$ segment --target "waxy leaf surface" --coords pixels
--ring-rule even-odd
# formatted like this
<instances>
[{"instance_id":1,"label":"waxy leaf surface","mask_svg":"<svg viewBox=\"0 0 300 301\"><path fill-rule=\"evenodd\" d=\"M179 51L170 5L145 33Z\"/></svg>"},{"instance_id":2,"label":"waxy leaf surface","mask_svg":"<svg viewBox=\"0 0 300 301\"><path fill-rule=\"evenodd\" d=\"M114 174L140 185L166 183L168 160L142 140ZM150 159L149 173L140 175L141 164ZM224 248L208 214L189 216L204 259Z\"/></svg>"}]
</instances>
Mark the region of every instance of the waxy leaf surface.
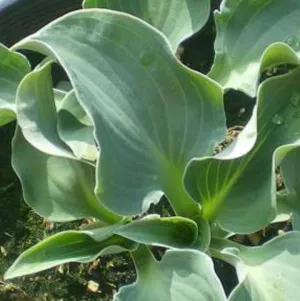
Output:
<instances>
[{"instance_id":1,"label":"waxy leaf surface","mask_svg":"<svg viewBox=\"0 0 300 301\"><path fill-rule=\"evenodd\" d=\"M51 76L51 62L44 65L38 69L31 72L25 77L19 86L17 94L17 99L16 103L17 111L18 124L21 129L24 136L29 143L39 150L48 154L70 158L74 157L74 156L70 149L60 138L57 129L57 114Z\"/></svg>"},{"instance_id":2,"label":"waxy leaf surface","mask_svg":"<svg viewBox=\"0 0 300 301\"><path fill-rule=\"evenodd\" d=\"M93 217L109 223L112 223L122 219L104 208L94 195L95 179L95 168L89 164L67 158L54 156L41 152L31 145L23 136L20 129L17 129L13 140L12 151L12 165L22 184L24 199L38 214L52 221L69 221L87 217Z\"/></svg>"},{"instance_id":3,"label":"waxy leaf surface","mask_svg":"<svg viewBox=\"0 0 300 301\"><path fill-rule=\"evenodd\" d=\"M67 231L56 234L45 239L22 253L4 275L5 279L9 279L35 273L69 262L76 262L85 263L90 262L102 255L119 253L134 248L134 244L131 242L119 236L113 235L113 231L109 234L104 226L103 230L105 234L102 239L97 241L93 238L94 234L92 230L88 231ZM101 231L98 230L97 236L100 237Z\"/></svg>"},{"instance_id":4,"label":"waxy leaf surface","mask_svg":"<svg viewBox=\"0 0 300 301\"><path fill-rule=\"evenodd\" d=\"M255 1L239 0L226 0L222 2L220 10L215 13L217 35L215 45L215 62L210 72L210 76L217 81L226 89L231 88L241 90L251 96L255 96L260 73L260 65L263 54L268 47L275 42L284 42L291 46L296 52L300 50L299 30L300 26L300 2L297 0L284 1L278 0L259 0ZM278 63L291 63L288 61L283 61L279 60Z\"/></svg>"},{"instance_id":5,"label":"waxy leaf surface","mask_svg":"<svg viewBox=\"0 0 300 301\"><path fill-rule=\"evenodd\" d=\"M164 191L177 213L183 216L193 216L199 213L198 205L187 196L182 186L182 177L185 166L192 157L212 154L217 143L223 138L225 131L225 122L222 99L222 90L217 84L205 76L186 68L177 60L164 36L147 24L132 16L108 10L95 9L74 12L59 19L18 44L15 48L27 48L56 56L68 74L80 103L94 124L96 142L101 146L101 155L97 165L97 195L104 205L119 214L132 215L148 210L150 203L158 202Z\"/></svg>"},{"instance_id":6,"label":"waxy leaf surface","mask_svg":"<svg viewBox=\"0 0 300 301\"><path fill-rule=\"evenodd\" d=\"M267 80L259 87L258 102L250 121L235 142L222 152L214 157L193 159L187 168L185 178L186 188L194 199L201 203L204 217L209 220L215 220L226 230L238 233L249 233L254 232L264 227L276 216L276 196L275 169L284 155L299 144L300 134L300 87L299 82L300 70L299 68L285 75Z\"/></svg>"},{"instance_id":7,"label":"waxy leaf surface","mask_svg":"<svg viewBox=\"0 0 300 301\"><path fill-rule=\"evenodd\" d=\"M98 152L94 137L94 128L90 120L83 110L78 102L74 91L70 91L63 100L61 105L58 111L57 127L60 138L68 145L73 152L75 156L79 159L91 161L95 161L98 156Z\"/></svg>"},{"instance_id":8,"label":"waxy leaf surface","mask_svg":"<svg viewBox=\"0 0 300 301\"><path fill-rule=\"evenodd\" d=\"M159 30L167 37L175 52L180 42L201 29L208 19L210 11L210 0L202 0L198 1L192 0L149 0L145 1L135 0L129 0L125 1L119 0L86 0L82 3L84 8L104 8L123 12L131 14L145 21Z\"/></svg>"},{"instance_id":9,"label":"waxy leaf surface","mask_svg":"<svg viewBox=\"0 0 300 301\"><path fill-rule=\"evenodd\" d=\"M137 242L149 245L154 245L167 247L182 248L191 246L196 240L198 232L198 228L195 222L189 219L180 217L166 217L168 218L147 217L147 218L129 223L121 227L115 231L115 233L122 236Z\"/></svg>"},{"instance_id":10,"label":"waxy leaf surface","mask_svg":"<svg viewBox=\"0 0 300 301\"><path fill-rule=\"evenodd\" d=\"M300 153L300 149L297 147L287 154L284 159L281 165L281 169L284 179L285 189L278 192L277 197L278 205L278 209L279 213L290 214L292 218L293 229L299 231L300 231L300 176L299 172L300 168L300 162L299 157Z\"/></svg>"},{"instance_id":11,"label":"waxy leaf surface","mask_svg":"<svg viewBox=\"0 0 300 301\"><path fill-rule=\"evenodd\" d=\"M205 254L198 251L190 250L168 250L165 254L162 260L158 262L149 254L142 252L133 256L138 272L137 282L132 285L121 288L119 293L114 297L114 301L129 301L133 300L140 301L150 301L154 300L167 301L205 301L209 300L220 301L225 301L226 297L220 282L214 271L212 260Z\"/></svg>"},{"instance_id":12,"label":"waxy leaf surface","mask_svg":"<svg viewBox=\"0 0 300 301\"><path fill-rule=\"evenodd\" d=\"M15 119L16 105L15 107L16 94L19 84L25 75L30 71L30 67L29 63L25 57L18 53L13 52L4 46L0 44L0 126L4 125Z\"/></svg>"},{"instance_id":13,"label":"waxy leaf surface","mask_svg":"<svg viewBox=\"0 0 300 301\"><path fill-rule=\"evenodd\" d=\"M215 241L218 241L216 249L220 252L218 257L231 263L235 266L239 280L238 286L233 290L228 299L230 301L258 301L297 300L300 293L299 283L300 279L300 247L299 242L300 236L300 232L291 232L278 237L258 247L245 247L238 244L236 248L230 241L227 247L226 242L221 240L213 241L212 246L214 249L216 245Z\"/></svg>"}]
</instances>

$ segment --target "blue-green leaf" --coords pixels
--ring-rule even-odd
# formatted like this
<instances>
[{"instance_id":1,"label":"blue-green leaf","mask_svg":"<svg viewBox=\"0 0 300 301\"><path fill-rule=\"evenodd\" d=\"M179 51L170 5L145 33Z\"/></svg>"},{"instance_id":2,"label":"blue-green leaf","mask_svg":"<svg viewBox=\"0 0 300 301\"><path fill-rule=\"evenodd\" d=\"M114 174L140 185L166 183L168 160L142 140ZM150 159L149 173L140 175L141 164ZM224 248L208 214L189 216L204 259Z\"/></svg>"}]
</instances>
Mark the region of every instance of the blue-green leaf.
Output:
<instances>
[{"instance_id":1,"label":"blue-green leaf","mask_svg":"<svg viewBox=\"0 0 300 301\"><path fill-rule=\"evenodd\" d=\"M258 247L245 247L232 242L220 239L213 240L211 247L211 251L213 255L234 265L236 269L239 283L229 296L229 301L252 301L297 300L300 293L299 283L300 279L300 232L291 232L278 237Z\"/></svg>"},{"instance_id":2,"label":"blue-green leaf","mask_svg":"<svg viewBox=\"0 0 300 301\"><path fill-rule=\"evenodd\" d=\"M232 88L240 90L251 96L255 96L260 75L262 57L266 49L274 42L284 42L297 52L300 50L299 30L300 22L299 16L300 12L300 2L297 0L286 1L274 0L258 0L254 1L240 0L223 0L221 6L220 11L215 11L215 16L217 35L215 43L215 59L214 64L210 72L210 76L221 84L226 89ZM282 64L290 63L289 59L282 61L282 56L277 63Z\"/></svg>"},{"instance_id":3,"label":"blue-green leaf","mask_svg":"<svg viewBox=\"0 0 300 301\"><path fill-rule=\"evenodd\" d=\"M281 165L281 169L283 176L285 185L285 189L277 193L278 211L282 214L287 214L291 215L292 219L293 229L299 231L300 231L300 177L299 173L300 161L299 163L300 148L298 147L288 153L283 160Z\"/></svg>"},{"instance_id":4,"label":"blue-green leaf","mask_svg":"<svg viewBox=\"0 0 300 301\"><path fill-rule=\"evenodd\" d=\"M198 232L198 228L196 223L190 219L179 217L170 217L164 218L154 217L148 216L147 218L129 223L119 228L114 233L140 243L150 245L156 245L165 247L182 248L191 246L195 243L197 236Z\"/></svg>"},{"instance_id":5,"label":"blue-green leaf","mask_svg":"<svg viewBox=\"0 0 300 301\"><path fill-rule=\"evenodd\" d=\"M210 11L210 0L203 0L199 1L191 0L149 0L145 1L135 0L129 0L125 1L119 0L84 0L83 5L84 8L104 8L123 12L131 14L147 22L159 30L167 36L175 52L180 42L201 29L208 19Z\"/></svg>"},{"instance_id":6,"label":"blue-green leaf","mask_svg":"<svg viewBox=\"0 0 300 301\"><path fill-rule=\"evenodd\" d=\"M261 229L274 219L276 212L276 194L275 169L285 155L294 148L299 146L300 129L300 67L288 74L267 80L260 87L258 97L258 103L254 110L252 118L235 142L223 151L214 157L193 159L187 167L185 178L186 187L192 197L202 205L202 215L208 220L214 220L227 230L237 233L250 233Z\"/></svg>"},{"instance_id":7,"label":"blue-green leaf","mask_svg":"<svg viewBox=\"0 0 300 301\"><path fill-rule=\"evenodd\" d=\"M91 161L96 161L98 156L98 152L94 136L94 129L93 125L91 121L82 108L78 102L74 91L70 91L63 100L59 108L58 113L57 127L60 138L68 145L73 152L75 156L79 159Z\"/></svg>"},{"instance_id":8,"label":"blue-green leaf","mask_svg":"<svg viewBox=\"0 0 300 301\"><path fill-rule=\"evenodd\" d=\"M137 268L138 275L137 280L133 285L122 287L118 294L114 298L115 301L151 301L155 300L166 301L205 301L209 300L220 301L225 301L226 297L221 284L214 271L212 260L205 254L198 251L190 250L170 250L166 252L163 258L160 262L156 261L145 247L141 247L132 254Z\"/></svg>"},{"instance_id":9,"label":"blue-green leaf","mask_svg":"<svg viewBox=\"0 0 300 301\"><path fill-rule=\"evenodd\" d=\"M205 76L186 68L177 60L164 36L142 21L129 15L107 10L96 9L74 12L57 20L15 46L15 48L25 48L43 52L56 57L69 75L80 104L91 119L95 127L95 138L101 149L101 157L97 163L97 182L96 193L105 206L120 214L131 215L146 211L151 203L158 202L164 191L177 213L183 216L192 217L199 214L199 206L187 196L182 185L182 177L185 166L192 157L200 157L212 154L215 147L225 134L225 122L222 98L222 89L214 82Z\"/></svg>"},{"instance_id":10,"label":"blue-green leaf","mask_svg":"<svg viewBox=\"0 0 300 301\"><path fill-rule=\"evenodd\" d=\"M30 67L29 63L25 57L17 53L10 50L4 46L0 44L0 126L4 125L15 119L16 106L15 103L17 89L19 84L25 75L30 71Z\"/></svg>"},{"instance_id":11,"label":"blue-green leaf","mask_svg":"<svg viewBox=\"0 0 300 301\"><path fill-rule=\"evenodd\" d=\"M93 230L85 231L67 231L56 234L45 239L22 253L7 271L4 276L5 279L9 279L35 273L69 262L76 262L85 263L93 261L98 257L105 254L113 254L122 252L128 250L132 250L135 246L135 244L128 240L113 234L114 227L111 227L110 236L105 227L102 230L106 234L99 240L101 230L97 229L96 237L98 238L96 242L94 238L95 234Z\"/></svg>"},{"instance_id":12,"label":"blue-green leaf","mask_svg":"<svg viewBox=\"0 0 300 301\"><path fill-rule=\"evenodd\" d=\"M112 223L120 220L122 218L107 210L103 206L97 199L94 193L95 181L95 167L79 161L63 157L54 156L41 152L32 146L23 136L19 127L15 134L12 145L12 165L22 184L24 199L38 214L52 221L69 221L87 217L93 217L108 223Z\"/></svg>"},{"instance_id":13,"label":"blue-green leaf","mask_svg":"<svg viewBox=\"0 0 300 301\"><path fill-rule=\"evenodd\" d=\"M51 70L51 61L38 69L31 72L24 78L19 86L17 93L17 103L16 101L18 124L21 129L24 136L29 143L39 150L48 154L70 158L75 157L69 148L60 138L57 129L57 115L54 97L54 92L52 87Z\"/></svg>"}]
</instances>

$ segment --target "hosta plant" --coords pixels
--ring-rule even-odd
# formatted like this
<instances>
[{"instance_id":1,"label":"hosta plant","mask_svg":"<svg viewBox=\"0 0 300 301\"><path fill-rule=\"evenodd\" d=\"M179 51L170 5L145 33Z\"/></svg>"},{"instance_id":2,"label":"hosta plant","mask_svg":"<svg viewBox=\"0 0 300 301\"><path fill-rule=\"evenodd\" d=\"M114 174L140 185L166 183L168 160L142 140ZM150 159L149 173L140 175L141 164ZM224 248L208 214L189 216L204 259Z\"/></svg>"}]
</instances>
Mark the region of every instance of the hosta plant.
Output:
<instances>
[{"instance_id":1,"label":"hosta plant","mask_svg":"<svg viewBox=\"0 0 300 301\"><path fill-rule=\"evenodd\" d=\"M200 30L208 20L210 12L210 0L138 0L124 1L84 0L82 10L69 13L19 42L9 49L2 45L0 49L0 125L16 120L17 125L12 143L12 165L22 184L24 199L39 215L52 222L61 222L89 218L94 221L85 228L61 232L46 238L20 255L3 277L9 279L41 271L68 262L90 262L103 255L130 251L137 271L137 281L131 285L122 287L114 296L114 300L208 301L252 301L297 300L300 292L300 207L298 198L300 193L300 31L300 1L258 0L224 0L214 16L216 26L215 59L211 70L206 76L181 64L176 52L180 43ZM215 152L217 146L224 140L227 130L222 96L228 89L236 89L255 99L255 106L251 118L234 142L220 152ZM293 231L282 234L264 244L253 247L244 246L231 238L265 229L270 223L288 220L291 216ZM215 272L211 257L226 261L236 269L238 284L227 297ZM150 205L159 203L162 198L167 198L171 208L166 214L148 214ZM53 65L59 65L68 76L68 81L54 85L51 74ZM279 65L289 66L284 74L262 80L262 74ZM36 67L22 54L24 50L41 53L44 57ZM279 167L286 185L282 191L276 191L276 173ZM154 258L153 247L163 247L161 259Z\"/></svg>"}]
</instances>

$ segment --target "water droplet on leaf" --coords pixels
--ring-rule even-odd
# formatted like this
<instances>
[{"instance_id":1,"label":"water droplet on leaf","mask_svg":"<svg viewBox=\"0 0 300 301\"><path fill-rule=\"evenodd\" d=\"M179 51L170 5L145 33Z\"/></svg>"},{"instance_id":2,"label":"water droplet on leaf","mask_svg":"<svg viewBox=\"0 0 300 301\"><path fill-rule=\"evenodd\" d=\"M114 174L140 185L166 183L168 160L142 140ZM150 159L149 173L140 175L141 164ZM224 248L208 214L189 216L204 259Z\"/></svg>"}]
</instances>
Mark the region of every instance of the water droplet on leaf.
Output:
<instances>
[{"instance_id":1,"label":"water droplet on leaf","mask_svg":"<svg viewBox=\"0 0 300 301\"><path fill-rule=\"evenodd\" d=\"M158 180L158 176L157 175L153 175L152 177L153 181L157 181Z\"/></svg>"},{"instance_id":2,"label":"water droplet on leaf","mask_svg":"<svg viewBox=\"0 0 300 301\"><path fill-rule=\"evenodd\" d=\"M141 64L146 67L150 66L154 62L155 56L153 53L149 53L141 55L140 60Z\"/></svg>"},{"instance_id":3,"label":"water droplet on leaf","mask_svg":"<svg viewBox=\"0 0 300 301\"><path fill-rule=\"evenodd\" d=\"M298 108L300 104L300 95L298 92L293 94L292 95L290 99L290 101L292 105L293 106Z\"/></svg>"},{"instance_id":4,"label":"water droplet on leaf","mask_svg":"<svg viewBox=\"0 0 300 301\"><path fill-rule=\"evenodd\" d=\"M272 123L276 125L280 125L283 124L284 120L284 119L281 115L277 114L275 114L272 119Z\"/></svg>"}]
</instances>

